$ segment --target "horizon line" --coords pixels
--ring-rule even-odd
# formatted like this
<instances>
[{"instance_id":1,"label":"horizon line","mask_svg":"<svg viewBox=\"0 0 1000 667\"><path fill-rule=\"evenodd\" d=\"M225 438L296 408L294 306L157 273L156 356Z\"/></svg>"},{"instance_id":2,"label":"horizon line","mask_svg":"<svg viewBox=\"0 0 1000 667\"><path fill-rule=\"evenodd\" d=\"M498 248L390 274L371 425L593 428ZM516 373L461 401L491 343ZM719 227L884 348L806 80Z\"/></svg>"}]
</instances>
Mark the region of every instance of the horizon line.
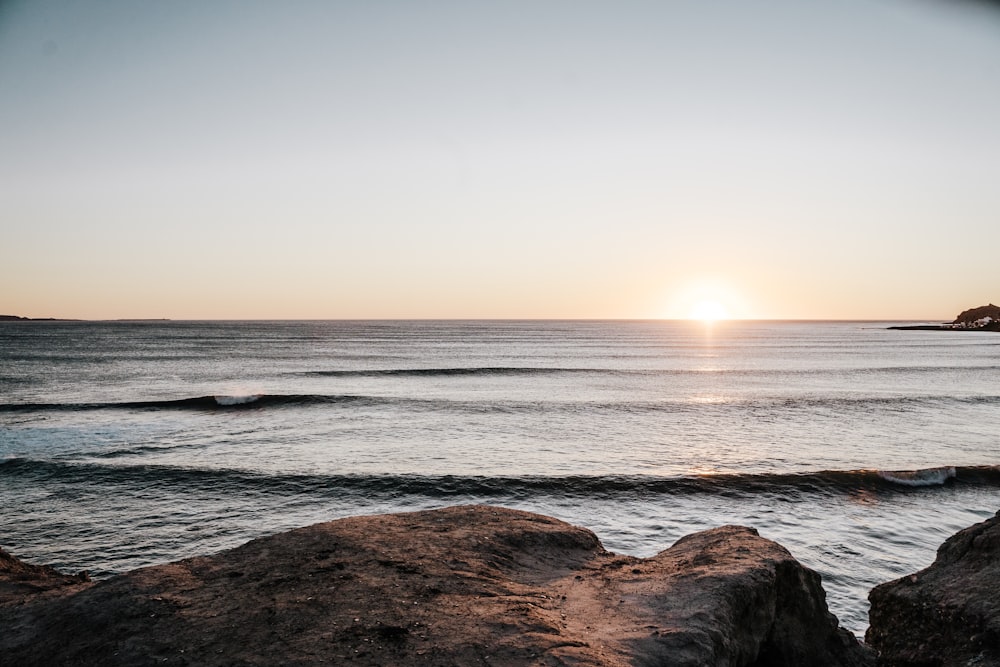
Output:
<instances>
[{"instance_id":1,"label":"horizon line","mask_svg":"<svg viewBox=\"0 0 1000 667\"><path fill-rule=\"evenodd\" d=\"M696 318L638 317L417 317L334 317L327 318L307 317L300 318L292 317L271 318L267 317L233 318L176 318L158 317L87 318L25 317L0 315L0 318L15 317L19 319L0 319L0 322L101 322L105 323L118 322L315 322L530 322L682 322L709 324L724 324L728 322L936 322L952 322L951 318L821 318L781 317L743 318L737 317L706 320Z\"/></svg>"}]
</instances>

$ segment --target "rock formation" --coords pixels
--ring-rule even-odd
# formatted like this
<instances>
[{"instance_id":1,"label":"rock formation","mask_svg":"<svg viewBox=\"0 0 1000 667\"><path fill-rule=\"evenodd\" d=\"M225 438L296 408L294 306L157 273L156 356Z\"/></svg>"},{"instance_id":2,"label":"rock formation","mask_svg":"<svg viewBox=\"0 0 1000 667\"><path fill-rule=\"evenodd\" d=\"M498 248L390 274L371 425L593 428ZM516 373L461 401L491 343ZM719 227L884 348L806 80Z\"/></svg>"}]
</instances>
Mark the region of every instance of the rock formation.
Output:
<instances>
[{"instance_id":1,"label":"rock formation","mask_svg":"<svg viewBox=\"0 0 1000 667\"><path fill-rule=\"evenodd\" d=\"M950 326L954 328L966 328L975 330L996 331L1000 331L1000 307L990 303L990 304L966 310L959 314Z\"/></svg>"},{"instance_id":2,"label":"rock formation","mask_svg":"<svg viewBox=\"0 0 1000 667\"><path fill-rule=\"evenodd\" d=\"M934 564L920 572L876 587L870 594L870 626L865 640L880 652L880 664L888 667L1000 665L1000 512L995 517L961 531L947 540L939 549Z\"/></svg>"},{"instance_id":3,"label":"rock formation","mask_svg":"<svg viewBox=\"0 0 1000 667\"><path fill-rule=\"evenodd\" d=\"M993 332L1000 331L1000 307L991 303L985 306L980 306L963 311L950 323L935 325L924 324L920 325L913 325L891 326L886 328L897 330L921 330L944 331L988 331Z\"/></svg>"},{"instance_id":4,"label":"rock formation","mask_svg":"<svg viewBox=\"0 0 1000 667\"><path fill-rule=\"evenodd\" d=\"M952 324L971 324L984 319L989 318L995 321L1000 321L1000 307L991 303L985 306L981 306L966 310L960 313Z\"/></svg>"},{"instance_id":5,"label":"rock formation","mask_svg":"<svg viewBox=\"0 0 1000 667\"><path fill-rule=\"evenodd\" d=\"M21 602L31 599L36 599L45 593L62 594L82 588L81 584L91 581L85 572L75 575L65 575L50 567L29 564L19 560L0 548L0 605Z\"/></svg>"},{"instance_id":6,"label":"rock formation","mask_svg":"<svg viewBox=\"0 0 1000 667\"><path fill-rule=\"evenodd\" d=\"M51 579L52 571L36 572L47 591L33 595L0 587L0 656L10 665L272 665L355 664L370 665L522 665L823 666L871 664L870 654L828 613L818 574L798 564L784 548L747 528L728 526L691 535L654 557L645 560L606 552L592 532L535 514L485 506L469 506L414 513L342 519L259 539L222 553L134 571L97 583Z\"/></svg>"}]
</instances>

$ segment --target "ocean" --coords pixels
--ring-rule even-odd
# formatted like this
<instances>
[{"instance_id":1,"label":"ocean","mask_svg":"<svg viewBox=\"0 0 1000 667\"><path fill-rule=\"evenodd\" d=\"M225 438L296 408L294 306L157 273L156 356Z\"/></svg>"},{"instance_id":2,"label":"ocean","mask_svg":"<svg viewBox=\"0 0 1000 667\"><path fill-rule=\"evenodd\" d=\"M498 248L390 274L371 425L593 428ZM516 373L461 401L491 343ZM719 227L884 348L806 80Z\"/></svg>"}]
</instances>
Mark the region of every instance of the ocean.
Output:
<instances>
[{"instance_id":1,"label":"ocean","mask_svg":"<svg viewBox=\"0 0 1000 667\"><path fill-rule=\"evenodd\" d=\"M262 535L350 515L405 511L471 503L495 504L547 514L593 530L609 550L649 557L690 532L726 524L751 525L822 575L830 607L845 627L861 635L867 625L867 592L875 585L928 566L945 537L1000 510L1000 333L889 331L885 322L463 321L306 321L298 322L0 322L0 546L27 560L97 577L228 548Z\"/></svg>"}]
</instances>

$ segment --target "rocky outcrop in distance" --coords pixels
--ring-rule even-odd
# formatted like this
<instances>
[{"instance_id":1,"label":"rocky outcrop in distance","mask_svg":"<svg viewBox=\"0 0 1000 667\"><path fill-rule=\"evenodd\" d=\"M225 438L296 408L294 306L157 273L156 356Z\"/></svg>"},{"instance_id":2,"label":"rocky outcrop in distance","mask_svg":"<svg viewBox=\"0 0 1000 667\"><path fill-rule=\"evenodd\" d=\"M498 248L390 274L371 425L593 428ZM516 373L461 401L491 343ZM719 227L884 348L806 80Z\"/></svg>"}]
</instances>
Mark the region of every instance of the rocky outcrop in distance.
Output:
<instances>
[{"instance_id":1,"label":"rocky outcrop in distance","mask_svg":"<svg viewBox=\"0 0 1000 667\"><path fill-rule=\"evenodd\" d=\"M947 540L939 549L934 564L920 572L879 586L870 592L870 626L865 640L880 652L879 664L888 667L955 667L1000 665L1000 529L1000 511L995 517L961 531Z\"/></svg>"},{"instance_id":2,"label":"rocky outcrop in distance","mask_svg":"<svg viewBox=\"0 0 1000 667\"><path fill-rule=\"evenodd\" d=\"M931 325L932 324L892 326L887 329L904 330L962 331L1000 331L1000 307L991 303L985 306L980 306L963 311L950 323Z\"/></svg>"},{"instance_id":3,"label":"rocky outcrop in distance","mask_svg":"<svg viewBox=\"0 0 1000 667\"><path fill-rule=\"evenodd\" d=\"M991 303L985 306L981 306L966 310L960 313L953 322L955 324L969 324L987 318L994 320L1000 320L1000 307Z\"/></svg>"},{"instance_id":4,"label":"rocky outcrop in distance","mask_svg":"<svg viewBox=\"0 0 1000 667\"><path fill-rule=\"evenodd\" d=\"M981 306L966 310L960 313L952 323L953 326L978 329L997 330L1000 328L1000 307L991 303L985 306Z\"/></svg>"},{"instance_id":5,"label":"rocky outcrop in distance","mask_svg":"<svg viewBox=\"0 0 1000 667\"><path fill-rule=\"evenodd\" d=\"M872 665L872 656L827 610L819 575L798 563L784 548L745 527L727 526L690 535L654 557L645 559L607 553L593 533L545 516L489 506L464 506L431 511L342 519L263 538L225 552L137 570L96 583L65 578L47 570L35 573L46 583L37 594L0 588L0 656L11 665L309 665L320 664L405 665L747 666Z\"/></svg>"}]
</instances>

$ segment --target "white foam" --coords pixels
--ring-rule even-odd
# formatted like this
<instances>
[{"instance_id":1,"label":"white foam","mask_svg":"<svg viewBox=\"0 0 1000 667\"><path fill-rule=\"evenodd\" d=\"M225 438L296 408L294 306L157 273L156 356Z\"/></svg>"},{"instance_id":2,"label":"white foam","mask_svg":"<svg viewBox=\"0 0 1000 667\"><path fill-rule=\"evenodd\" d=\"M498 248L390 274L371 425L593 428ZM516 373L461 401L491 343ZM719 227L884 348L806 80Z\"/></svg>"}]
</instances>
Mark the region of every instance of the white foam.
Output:
<instances>
[{"instance_id":1,"label":"white foam","mask_svg":"<svg viewBox=\"0 0 1000 667\"><path fill-rule=\"evenodd\" d=\"M907 486L929 486L942 485L949 479L956 477L956 467L939 467L910 471L878 471L879 476L888 481Z\"/></svg>"},{"instance_id":2,"label":"white foam","mask_svg":"<svg viewBox=\"0 0 1000 667\"><path fill-rule=\"evenodd\" d=\"M251 395L218 395L213 397L219 406L230 406L251 403L257 401L260 397L260 395L253 394Z\"/></svg>"}]
</instances>

